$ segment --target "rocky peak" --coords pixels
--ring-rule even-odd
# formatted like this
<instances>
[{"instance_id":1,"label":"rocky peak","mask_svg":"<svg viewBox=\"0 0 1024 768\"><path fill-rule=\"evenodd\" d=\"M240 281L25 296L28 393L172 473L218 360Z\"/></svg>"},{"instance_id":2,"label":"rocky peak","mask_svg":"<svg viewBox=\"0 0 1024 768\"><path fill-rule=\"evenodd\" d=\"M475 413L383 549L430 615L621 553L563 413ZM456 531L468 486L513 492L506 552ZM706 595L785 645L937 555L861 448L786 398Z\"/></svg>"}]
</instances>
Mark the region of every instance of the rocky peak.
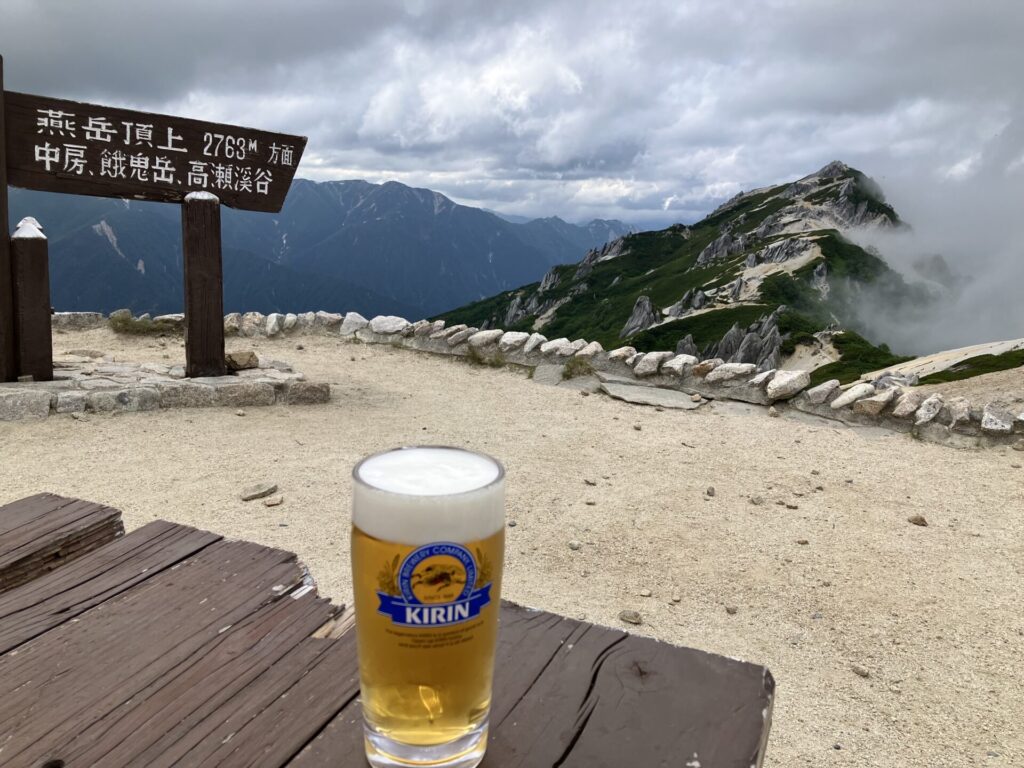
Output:
<instances>
[{"instance_id":1,"label":"rocky peak","mask_svg":"<svg viewBox=\"0 0 1024 768\"><path fill-rule=\"evenodd\" d=\"M646 295L642 295L637 298L631 314L619 335L620 338L625 338L654 325L659 322L659 318L652 306L650 298Z\"/></svg>"}]
</instances>

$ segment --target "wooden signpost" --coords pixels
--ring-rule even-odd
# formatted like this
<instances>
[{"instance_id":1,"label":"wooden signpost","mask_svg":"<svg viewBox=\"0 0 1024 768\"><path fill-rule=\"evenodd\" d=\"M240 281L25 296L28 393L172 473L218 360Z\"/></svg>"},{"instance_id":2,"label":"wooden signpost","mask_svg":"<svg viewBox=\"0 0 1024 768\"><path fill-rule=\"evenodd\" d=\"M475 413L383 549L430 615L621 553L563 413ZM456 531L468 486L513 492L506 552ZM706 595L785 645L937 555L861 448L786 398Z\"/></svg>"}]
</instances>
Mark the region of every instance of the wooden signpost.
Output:
<instances>
[{"instance_id":1,"label":"wooden signpost","mask_svg":"<svg viewBox=\"0 0 1024 768\"><path fill-rule=\"evenodd\" d=\"M281 209L307 141L305 137L12 92L3 91L3 62L0 56L0 221L4 222L0 237L0 381L16 380L19 373L14 313L16 285L12 273L8 227L7 185L29 189L74 194L182 203L187 376L224 375L223 296L220 233L220 203L241 210L275 212Z\"/></svg>"}]
</instances>

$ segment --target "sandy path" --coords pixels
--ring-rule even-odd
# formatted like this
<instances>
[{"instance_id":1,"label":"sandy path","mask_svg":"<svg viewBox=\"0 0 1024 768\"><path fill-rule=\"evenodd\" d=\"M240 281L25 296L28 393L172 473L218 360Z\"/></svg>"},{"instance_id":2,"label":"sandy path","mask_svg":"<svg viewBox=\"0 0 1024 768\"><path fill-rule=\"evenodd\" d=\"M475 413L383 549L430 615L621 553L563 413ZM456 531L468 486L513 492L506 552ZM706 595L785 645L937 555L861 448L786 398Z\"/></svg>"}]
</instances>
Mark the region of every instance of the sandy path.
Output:
<instances>
[{"instance_id":1,"label":"sandy path","mask_svg":"<svg viewBox=\"0 0 1024 768\"><path fill-rule=\"evenodd\" d=\"M365 453L404 443L438 443L470 446L503 458L509 470L509 517L506 597L615 627L621 609L638 608L646 623L633 631L767 664L780 684L768 762L769 766L1007 766L1024 764L1024 690L1018 673L1024 645L1024 469L1024 454L1009 450L961 452L880 431L853 430L830 423L769 418L751 408L718 406L693 412L664 412L528 382L521 372L486 369L406 351L310 338L257 344L334 386L335 400L327 406L251 409L241 418L228 408L0 424L0 502L47 489L121 507L131 528L158 516L296 551L311 567L324 593L347 602L350 466ZM57 350L89 346L135 359L161 361L168 352L148 340L124 340L98 331L57 335ZM260 480L279 482L287 501L277 509L237 500L239 487ZM905 522L915 512L928 517L927 529ZM580 552L567 549L570 538L585 542ZM871 673L864 679L850 669L856 663Z\"/></svg>"}]
</instances>

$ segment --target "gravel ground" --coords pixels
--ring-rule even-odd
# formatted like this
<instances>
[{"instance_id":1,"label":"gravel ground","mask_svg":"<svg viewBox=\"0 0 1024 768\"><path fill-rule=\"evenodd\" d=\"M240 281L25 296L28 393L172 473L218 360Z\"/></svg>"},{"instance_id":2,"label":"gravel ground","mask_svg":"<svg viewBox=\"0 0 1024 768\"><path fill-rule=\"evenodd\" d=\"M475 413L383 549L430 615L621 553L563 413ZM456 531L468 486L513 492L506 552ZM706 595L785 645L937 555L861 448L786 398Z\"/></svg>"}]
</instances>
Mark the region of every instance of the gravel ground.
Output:
<instances>
[{"instance_id":1,"label":"gravel ground","mask_svg":"<svg viewBox=\"0 0 1024 768\"><path fill-rule=\"evenodd\" d=\"M692 412L662 411L530 382L522 372L472 367L459 361L320 337L279 341L230 340L230 346L255 346L334 386L330 405L298 407L184 410L0 425L0 502L45 490L104 502L123 509L129 529L161 517L296 551L317 577L323 594L348 602L348 518L351 466L364 454L404 443L454 444L484 450L502 459L509 470L506 598L614 627L623 608L641 611L644 624L629 631L766 664L779 682L767 766L1010 766L1024 764L1024 688L1018 671L1024 645L1024 454L1013 450L959 451L879 430L853 429L815 419L768 418L756 407L714 404ZM182 360L181 342L118 338L104 330L56 335L55 349L95 348L135 361ZM276 508L238 500L239 489L260 480L278 483L286 501ZM907 523L917 513L928 519L927 528Z\"/></svg>"}]
</instances>

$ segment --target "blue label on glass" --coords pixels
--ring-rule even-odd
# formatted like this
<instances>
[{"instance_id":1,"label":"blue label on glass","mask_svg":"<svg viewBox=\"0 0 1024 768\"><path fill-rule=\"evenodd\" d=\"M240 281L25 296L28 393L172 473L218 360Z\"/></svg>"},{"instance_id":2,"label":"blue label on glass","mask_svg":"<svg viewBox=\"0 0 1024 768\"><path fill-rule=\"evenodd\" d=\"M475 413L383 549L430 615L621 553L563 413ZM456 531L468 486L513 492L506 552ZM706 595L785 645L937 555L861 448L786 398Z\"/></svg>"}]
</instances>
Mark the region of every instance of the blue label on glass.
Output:
<instances>
[{"instance_id":1,"label":"blue label on glass","mask_svg":"<svg viewBox=\"0 0 1024 768\"><path fill-rule=\"evenodd\" d=\"M411 627L436 627L462 623L477 617L483 608L491 602L490 591L491 583L477 584L478 568L472 554L462 545L450 542L436 542L418 548L407 555L397 570L397 585L400 596L377 591L380 602L378 612L389 617L394 624Z\"/></svg>"}]
</instances>

